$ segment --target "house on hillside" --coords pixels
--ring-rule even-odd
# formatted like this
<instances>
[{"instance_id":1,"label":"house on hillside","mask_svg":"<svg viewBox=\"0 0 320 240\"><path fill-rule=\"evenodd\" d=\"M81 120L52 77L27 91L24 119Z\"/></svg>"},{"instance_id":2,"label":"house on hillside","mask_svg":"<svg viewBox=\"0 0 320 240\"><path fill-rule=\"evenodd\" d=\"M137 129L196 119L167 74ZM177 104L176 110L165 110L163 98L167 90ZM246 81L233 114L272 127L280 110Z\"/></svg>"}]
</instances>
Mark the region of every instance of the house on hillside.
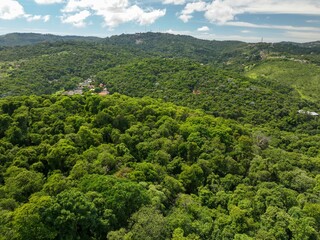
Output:
<instances>
[{"instance_id":1,"label":"house on hillside","mask_svg":"<svg viewBox=\"0 0 320 240\"><path fill-rule=\"evenodd\" d=\"M306 114L312 116L319 116L320 114L316 112L307 111L303 110L298 110L298 113L302 114Z\"/></svg>"},{"instance_id":2,"label":"house on hillside","mask_svg":"<svg viewBox=\"0 0 320 240\"><path fill-rule=\"evenodd\" d=\"M110 94L108 90L106 89L108 88L104 88L103 91L102 90L99 94L100 96L104 96Z\"/></svg>"}]
</instances>

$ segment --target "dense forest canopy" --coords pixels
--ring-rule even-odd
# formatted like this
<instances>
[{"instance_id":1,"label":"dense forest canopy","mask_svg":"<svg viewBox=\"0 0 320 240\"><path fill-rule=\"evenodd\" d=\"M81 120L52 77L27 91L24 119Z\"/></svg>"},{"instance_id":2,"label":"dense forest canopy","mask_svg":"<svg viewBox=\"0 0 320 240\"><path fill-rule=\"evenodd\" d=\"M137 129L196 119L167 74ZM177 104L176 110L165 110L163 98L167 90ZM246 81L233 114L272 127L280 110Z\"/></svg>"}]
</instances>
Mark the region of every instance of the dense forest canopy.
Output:
<instances>
[{"instance_id":1,"label":"dense forest canopy","mask_svg":"<svg viewBox=\"0 0 320 240\"><path fill-rule=\"evenodd\" d=\"M156 33L112 36L105 39L29 34L13 34L0 37L0 146L0 240L23 239L89 239L132 240L263 239L320 239L320 100L319 96L320 42L300 44L292 43L262 43L250 44L234 41L221 42L201 40L190 37ZM98 95L105 90L105 96Z\"/></svg>"},{"instance_id":2,"label":"dense forest canopy","mask_svg":"<svg viewBox=\"0 0 320 240\"><path fill-rule=\"evenodd\" d=\"M212 117L201 112L148 98L135 99L116 94L105 97L94 95L67 97L69 96L18 97L1 100L1 138L0 147L1 169L0 176L1 231L4 239L74 239L80 236L84 239L131 239L251 239L311 239L317 239L320 224L319 181L320 162L318 151L319 139L310 139L314 146L300 152L300 145L283 146L283 135L279 131L279 138L269 139L268 133L242 126L233 121Z\"/></svg>"}]
</instances>

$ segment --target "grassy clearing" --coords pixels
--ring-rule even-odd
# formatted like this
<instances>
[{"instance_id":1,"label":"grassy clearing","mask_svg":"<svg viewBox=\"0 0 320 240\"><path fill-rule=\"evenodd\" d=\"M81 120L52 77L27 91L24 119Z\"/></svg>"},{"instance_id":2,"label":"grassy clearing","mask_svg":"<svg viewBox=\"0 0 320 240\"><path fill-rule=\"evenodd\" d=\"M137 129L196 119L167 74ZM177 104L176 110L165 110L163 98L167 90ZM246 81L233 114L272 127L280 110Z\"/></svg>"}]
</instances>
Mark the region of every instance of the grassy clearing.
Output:
<instances>
[{"instance_id":1,"label":"grassy clearing","mask_svg":"<svg viewBox=\"0 0 320 240\"><path fill-rule=\"evenodd\" d=\"M292 61L278 60L271 61L266 61L261 64L256 66L247 72L246 75L251 78L256 79L261 78L265 78L286 84L296 89L299 93L302 98L307 99L313 101L320 101L320 67L312 64L310 64Z\"/></svg>"}]
</instances>

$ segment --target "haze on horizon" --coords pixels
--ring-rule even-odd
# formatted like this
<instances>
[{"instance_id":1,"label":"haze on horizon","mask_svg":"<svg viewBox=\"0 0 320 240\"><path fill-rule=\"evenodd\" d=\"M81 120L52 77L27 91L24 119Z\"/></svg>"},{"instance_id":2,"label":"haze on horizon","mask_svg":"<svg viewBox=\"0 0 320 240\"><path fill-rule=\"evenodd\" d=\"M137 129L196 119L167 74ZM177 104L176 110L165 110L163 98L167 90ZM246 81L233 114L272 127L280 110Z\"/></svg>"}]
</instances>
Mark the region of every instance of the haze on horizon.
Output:
<instances>
[{"instance_id":1,"label":"haze on horizon","mask_svg":"<svg viewBox=\"0 0 320 240\"><path fill-rule=\"evenodd\" d=\"M240 0L236 1L228 0L200 0L196 1L182 0L154 0L148 1L140 0L136 1L124 0L97 0L93 1L87 0L0 0L0 34L20 32L49 33L59 35L71 35L104 37L126 33L145 32L149 31L188 35L203 39L214 40L238 40L248 42L259 42L262 38L267 42L291 41L296 42L308 42L320 40L320 5L318 0L284 0L280 1L272 0Z\"/></svg>"}]
</instances>

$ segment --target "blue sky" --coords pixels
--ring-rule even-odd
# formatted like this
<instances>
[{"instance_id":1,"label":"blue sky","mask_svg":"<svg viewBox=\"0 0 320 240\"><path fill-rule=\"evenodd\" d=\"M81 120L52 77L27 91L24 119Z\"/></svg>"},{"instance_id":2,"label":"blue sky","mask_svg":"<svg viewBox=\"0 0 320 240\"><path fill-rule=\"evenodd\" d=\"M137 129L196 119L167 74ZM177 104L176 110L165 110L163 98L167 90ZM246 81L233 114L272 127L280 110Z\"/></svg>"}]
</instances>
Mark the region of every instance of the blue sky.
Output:
<instances>
[{"instance_id":1,"label":"blue sky","mask_svg":"<svg viewBox=\"0 0 320 240\"><path fill-rule=\"evenodd\" d=\"M289 41L306 42L320 40L320 0L151 0L147 1L141 0L0 0L0 34L15 32L25 32L48 33L62 35L79 35L103 37L125 33L132 33L149 31L191 35L198 38L213 40L239 40L249 42L257 42L263 40L267 42Z\"/></svg>"}]
</instances>

